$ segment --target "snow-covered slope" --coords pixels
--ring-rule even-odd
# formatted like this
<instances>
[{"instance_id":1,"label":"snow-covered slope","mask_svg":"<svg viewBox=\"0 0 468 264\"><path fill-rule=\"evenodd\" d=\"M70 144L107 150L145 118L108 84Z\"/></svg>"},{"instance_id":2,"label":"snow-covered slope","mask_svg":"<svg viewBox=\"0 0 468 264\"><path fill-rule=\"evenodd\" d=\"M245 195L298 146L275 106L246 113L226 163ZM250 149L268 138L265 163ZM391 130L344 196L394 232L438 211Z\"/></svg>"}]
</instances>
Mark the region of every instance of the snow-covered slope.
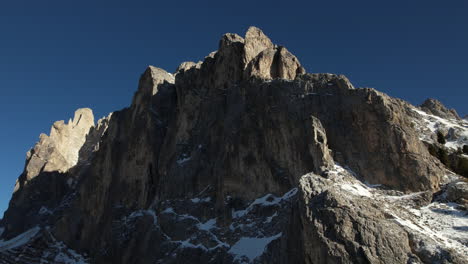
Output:
<instances>
[{"instance_id":1,"label":"snow-covered slope","mask_svg":"<svg viewBox=\"0 0 468 264\"><path fill-rule=\"evenodd\" d=\"M434 135L439 131L443 133L443 134L447 134L447 138L445 146L453 150L457 150L459 148L463 148L464 145L468 145L468 121L464 119L460 120L454 119L445 119L438 116L432 115L425 112L416 108L411 109L417 114L417 118L412 119L416 128L420 134L420 139L426 141L430 143L434 143L437 139Z\"/></svg>"},{"instance_id":2,"label":"snow-covered slope","mask_svg":"<svg viewBox=\"0 0 468 264\"><path fill-rule=\"evenodd\" d=\"M438 255L445 254L441 251L454 251L458 254L468 259L468 213L467 208L460 204L448 201L446 198L446 193L443 191L433 199L431 192L419 192L407 194L393 190L389 190L383 186L366 184L357 179L355 174L351 171L340 166L336 165L334 169L328 173L328 179L333 181L333 185L328 188L337 188L342 190L342 195L346 197L350 201L355 200L355 197L370 202L379 204L379 208L388 215L388 220L396 222L406 230L419 244L415 246L415 250L424 251L429 255ZM451 182L460 180L459 176L452 174L445 176L447 182ZM304 178L311 177L305 174Z\"/></svg>"},{"instance_id":3,"label":"snow-covered slope","mask_svg":"<svg viewBox=\"0 0 468 264\"><path fill-rule=\"evenodd\" d=\"M7 264L13 263L18 264L29 264L36 263L45 264L49 263L60 264L88 264L86 258L69 248L62 242L55 239L51 234L47 228L41 228L36 226L15 237L8 240L0 240L0 264Z\"/></svg>"}]
</instances>

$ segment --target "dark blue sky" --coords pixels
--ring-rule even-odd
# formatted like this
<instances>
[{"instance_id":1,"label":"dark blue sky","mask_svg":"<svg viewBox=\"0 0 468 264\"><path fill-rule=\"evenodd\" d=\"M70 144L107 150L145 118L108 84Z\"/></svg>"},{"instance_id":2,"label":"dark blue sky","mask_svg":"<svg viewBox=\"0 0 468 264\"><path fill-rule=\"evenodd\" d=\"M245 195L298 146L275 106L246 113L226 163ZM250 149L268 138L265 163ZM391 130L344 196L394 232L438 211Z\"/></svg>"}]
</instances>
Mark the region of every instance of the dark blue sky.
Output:
<instances>
[{"instance_id":1,"label":"dark blue sky","mask_svg":"<svg viewBox=\"0 0 468 264\"><path fill-rule=\"evenodd\" d=\"M285 46L297 56L308 72L325 72L345 74L357 86L372 87L415 104L421 103L425 98L434 97L463 114L468 114L468 0L438 1L309 1L165 1L78 1L64 0L56 1L17 0L0 2L0 213L6 209L16 179L23 169L26 151L34 145L42 131L47 133L55 120L68 120L78 107L91 107L98 118L129 105L140 75L148 65L154 65L172 72L183 61L198 61L216 48L222 33L233 32L242 35L250 25L258 26L276 43Z\"/></svg>"}]
</instances>

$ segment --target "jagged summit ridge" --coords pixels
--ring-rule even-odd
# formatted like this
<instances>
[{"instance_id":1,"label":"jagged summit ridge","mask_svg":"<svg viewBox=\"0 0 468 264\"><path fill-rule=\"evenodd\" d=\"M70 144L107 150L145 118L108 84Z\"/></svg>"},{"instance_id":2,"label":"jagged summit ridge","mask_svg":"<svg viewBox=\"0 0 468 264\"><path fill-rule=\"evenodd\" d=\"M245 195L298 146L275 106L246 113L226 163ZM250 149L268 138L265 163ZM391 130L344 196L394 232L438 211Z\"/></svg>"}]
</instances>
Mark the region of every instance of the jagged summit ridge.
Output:
<instances>
[{"instance_id":1,"label":"jagged summit ridge","mask_svg":"<svg viewBox=\"0 0 468 264\"><path fill-rule=\"evenodd\" d=\"M94 116L92 110L88 108L82 108L75 111L74 118L67 123L63 121L56 121L51 128L49 137L45 134L41 134L39 142L27 154L27 159L25 168L24 177L20 178L15 187L15 191L27 182L35 177L43 171L48 172L56 171L65 172L77 164L79 157L79 152L86 140L86 136L94 125Z\"/></svg>"},{"instance_id":2,"label":"jagged summit ridge","mask_svg":"<svg viewBox=\"0 0 468 264\"><path fill-rule=\"evenodd\" d=\"M39 172L33 180L14 194L8 210L0 224L0 260L15 258L16 263L53 261L63 254L90 263L328 263L461 263L468 254L465 237L456 231L457 225L467 225L462 209L468 206L466 201L468 185L428 151L428 144L443 144L433 142L435 134L443 125L455 131L445 146L460 146L466 142L461 139L467 131L464 123L433 116L403 101L369 88L357 88L343 75L305 73L296 57L282 47L277 46L258 28L250 27L244 37L230 33L223 35L217 51L210 53L201 63L185 62L172 74L151 65L142 74L130 107L114 112L89 131L79 152L78 164L66 171ZM28 236L21 245L12 242ZM59 251L53 239L63 244ZM79 117L69 124L80 125Z\"/></svg>"},{"instance_id":3,"label":"jagged summit ridge","mask_svg":"<svg viewBox=\"0 0 468 264\"><path fill-rule=\"evenodd\" d=\"M432 98L429 98L423 102L424 103L420 105L420 108L429 113L443 118L461 120L460 116L458 114L455 109L447 109L441 102L437 100Z\"/></svg>"},{"instance_id":4,"label":"jagged summit ridge","mask_svg":"<svg viewBox=\"0 0 468 264\"><path fill-rule=\"evenodd\" d=\"M232 81L237 81L241 79L247 79L253 76L267 80L275 79L279 78L289 80L294 80L297 75L307 73L301 65L298 59L284 47L275 45L258 27L250 27L247 31L244 38L236 34L230 33L224 34L220 41L218 51L212 53L206 57L205 61L213 59L228 69L230 66L235 73L232 77ZM176 73L186 71L193 67L198 68L203 67L203 63L185 62L178 67ZM220 72L220 75L229 75L226 73Z\"/></svg>"}]
</instances>

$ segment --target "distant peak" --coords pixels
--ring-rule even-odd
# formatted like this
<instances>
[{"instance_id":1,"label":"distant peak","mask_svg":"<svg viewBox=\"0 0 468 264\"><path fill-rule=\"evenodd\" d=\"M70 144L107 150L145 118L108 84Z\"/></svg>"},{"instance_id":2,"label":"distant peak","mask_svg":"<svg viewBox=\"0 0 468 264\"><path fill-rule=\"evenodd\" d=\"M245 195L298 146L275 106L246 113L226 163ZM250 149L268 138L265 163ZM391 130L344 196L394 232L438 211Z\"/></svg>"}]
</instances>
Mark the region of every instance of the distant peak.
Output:
<instances>
[{"instance_id":1,"label":"distant peak","mask_svg":"<svg viewBox=\"0 0 468 264\"><path fill-rule=\"evenodd\" d=\"M439 116L440 117L448 119L461 119L455 109L449 109L444 106L441 101L432 98L428 98L420 105L421 109L428 113Z\"/></svg>"}]
</instances>

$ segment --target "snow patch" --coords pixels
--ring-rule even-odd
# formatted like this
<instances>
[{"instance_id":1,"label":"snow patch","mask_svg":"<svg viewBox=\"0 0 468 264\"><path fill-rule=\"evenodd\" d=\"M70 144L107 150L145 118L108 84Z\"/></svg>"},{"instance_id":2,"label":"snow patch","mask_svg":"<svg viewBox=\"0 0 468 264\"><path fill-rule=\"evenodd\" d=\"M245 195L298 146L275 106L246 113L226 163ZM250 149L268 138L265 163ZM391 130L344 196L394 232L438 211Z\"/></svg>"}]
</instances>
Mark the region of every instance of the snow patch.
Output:
<instances>
[{"instance_id":1,"label":"snow patch","mask_svg":"<svg viewBox=\"0 0 468 264\"><path fill-rule=\"evenodd\" d=\"M235 218L239 218L244 216L253 210L254 206L270 206L279 204L282 201L287 200L291 198L297 194L298 190L298 188L293 188L282 196L283 197L277 197L272 194L268 194L262 197L257 199L253 202L245 209L244 210L232 211L232 217Z\"/></svg>"},{"instance_id":2,"label":"snow patch","mask_svg":"<svg viewBox=\"0 0 468 264\"><path fill-rule=\"evenodd\" d=\"M229 253L234 256L234 260L243 260L241 259L246 258L251 262L258 257L262 255L269 243L281 237L283 233L279 233L279 234L269 237L258 238L254 237L242 237L232 246L228 252Z\"/></svg>"},{"instance_id":3,"label":"snow patch","mask_svg":"<svg viewBox=\"0 0 468 264\"><path fill-rule=\"evenodd\" d=\"M200 221L195 217L191 215L185 214L177 214L174 210L174 209L170 207L168 208L167 208L163 211L160 213L167 214L173 214L179 219L189 219L194 220L198 222Z\"/></svg>"},{"instance_id":4,"label":"snow patch","mask_svg":"<svg viewBox=\"0 0 468 264\"><path fill-rule=\"evenodd\" d=\"M7 241L0 240L0 252L1 252L15 248L22 246L28 243L31 239L35 237L38 232L40 231L40 227L35 226L37 227L32 228L21 234Z\"/></svg>"},{"instance_id":5,"label":"snow patch","mask_svg":"<svg viewBox=\"0 0 468 264\"><path fill-rule=\"evenodd\" d=\"M198 229L208 231L216 227L216 222L217 222L216 218L213 218L204 223L201 223L201 222L197 224Z\"/></svg>"},{"instance_id":6,"label":"snow patch","mask_svg":"<svg viewBox=\"0 0 468 264\"><path fill-rule=\"evenodd\" d=\"M88 263L83 256L77 253L73 250L68 248L67 247L63 242L59 242L57 241L51 246L54 248L58 250L60 252L55 256L54 261L54 263L73 264L86 264ZM45 258L51 253L45 251L42 257Z\"/></svg>"},{"instance_id":7,"label":"snow patch","mask_svg":"<svg viewBox=\"0 0 468 264\"><path fill-rule=\"evenodd\" d=\"M125 218L125 222L131 219L145 216L146 215L151 216L153 220L153 225L156 226L157 226L158 222L157 221L157 216L154 210L150 209L146 210L140 210L132 212L129 216Z\"/></svg>"},{"instance_id":8,"label":"snow patch","mask_svg":"<svg viewBox=\"0 0 468 264\"><path fill-rule=\"evenodd\" d=\"M167 214L175 214L175 212L173 208L171 207L169 207L167 208L160 213Z\"/></svg>"},{"instance_id":9,"label":"snow patch","mask_svg":"<svg viewBox=\"0 0 468 264\"><path fill-rule=\"evenodd\" d=\"M419 119L414 119L413 123L420 133L420 139L429 142L435 141L431 137L439 130L447 130L453 129L456 133L456 138L451 139L446 142L445 146L454 150L456 150L463 147L463 145L468 145L468 125L465 121L461 121L453 119L446 119L433 115L427 113L421 110L414 108L410 109L418 114L422 117Z\"/></svg>"},{"instance_id":10,"label":"snow patch","mask_svg":"<svg viewBox=\"0 0 468 264\"><path fill-rule=\"evenodd\" d=\"M48 214L50 215L54 213L46 207L44 206L42 206L39 211L39 214L44 215Z\"/></svg>"},{"instance_id":11,"label":"snow patch","mask_svg":"<svg viewBox=\"0 0 468 264\"><path fill-rule=\"evenodd\" d=\"M210 202L211 200L211 198L209 197L208 197L201 199L199 198L195 198L191 199L191 202L194 203L206 202Z\"/></svg>"},{"instance_id":12,"label":"snow patch","mask_svg":"<svg viewBox=\"0 0 468 264\"><path fill-rule=\"evenodd\" d=\"M277 212L276 212L271 216L267 217L267 219L263 222L266 223L271 223L274 217L278 216Z\"/></svg>"},{"instance_id":13,"label":"snow patch","mask_svg":"<svg viewBox=\"0 0 468 264\"><path fill-rule=\"evenodd\" d=\"M373 194L362 185L358 183L346 183L341 185L340 184L340 188L354 195L360 196L371 197L372 195Z\"/></svg>"},{"instance_id":14,"label":"snow patch","mask_svg":"<svg viewBox=\"0 0 468 264\"><path fill-rule=\"evenodd\" d=\"M434 202L418 210L414 209L410 210L413 215L408 217L398 216L392 213L393 216L399 224L433 239L436 244L435 247L439 246L443 248L450 248L468 257L468 237L466 234L468 231L468 212L456 209L459 204L451 203L442 203Z\"/></svg>"},{"instance_id":15,"label":"snow patch","mask_svg":"<svg viewBox=\"0 0 468 264\"><path fill-rule=\"evenodd\" d=\"M191 156L187 156L185 153L183 156L176 161L178 165L181 165L191 160Z\"/></svg>"},{"instance_id":16,"label":"snow patch","mask_svg":"<svg viewBox=\"0 0 468 264\"><path fill-rule=\"evenodd\" d=\"M200 244L196 244L196 245L190 242L190 239L186 239L188 240L180 241L175 241L173 242L178 243L181 245L178 247L183 248L192 248L201 249L205 251L209 251L208 250L204 245Z\"/></svg>"}]
</instances>

